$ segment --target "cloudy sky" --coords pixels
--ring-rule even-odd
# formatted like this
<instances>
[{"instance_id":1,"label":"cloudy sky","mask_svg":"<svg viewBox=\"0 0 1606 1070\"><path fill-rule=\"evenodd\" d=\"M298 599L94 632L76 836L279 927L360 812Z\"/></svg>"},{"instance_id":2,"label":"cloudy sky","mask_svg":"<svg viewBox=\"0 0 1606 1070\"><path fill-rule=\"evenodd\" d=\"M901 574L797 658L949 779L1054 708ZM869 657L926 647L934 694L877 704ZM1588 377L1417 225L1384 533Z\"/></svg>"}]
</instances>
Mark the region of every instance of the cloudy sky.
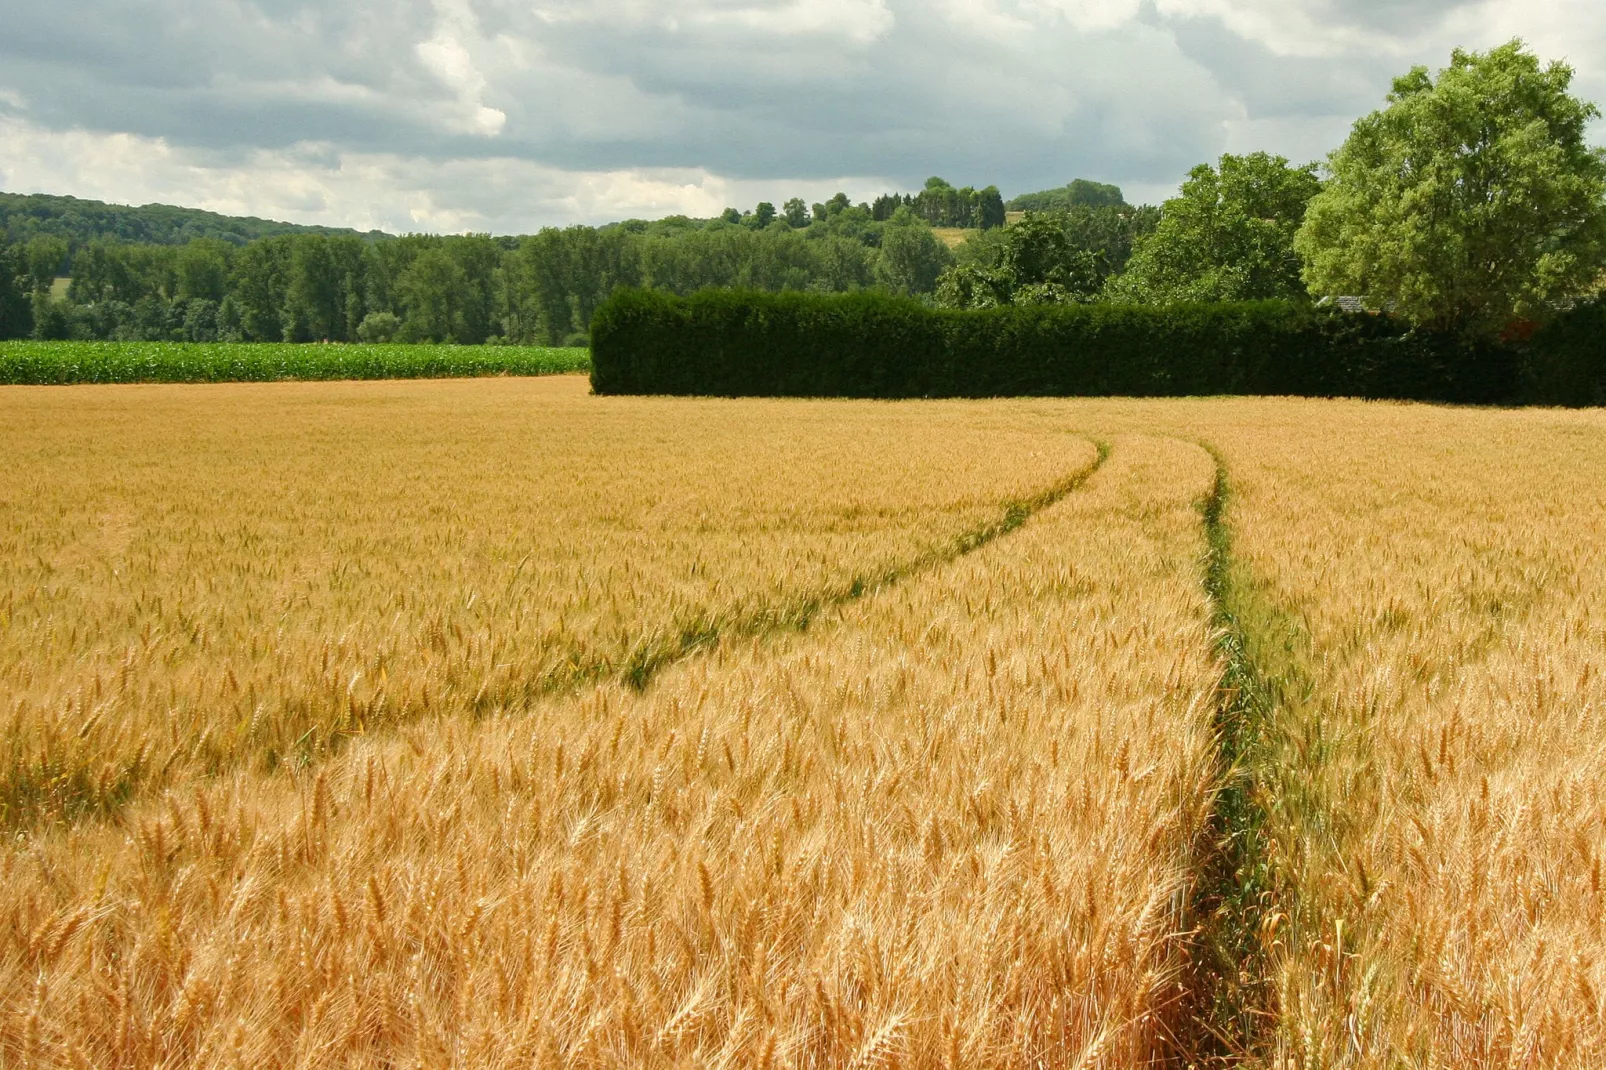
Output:
<instances>
[{"instance_id":1,"label":"cloudy sky","mask_svg":"<svg viewBox=\"0 0 1606 1070\"><path fill-rule=\"evenodd\" d=\"M799 195L814 202L841 188L858 200L888 189L917 189L929 174L1014 194L1088 177L1121 184L1131 200L1163 199L1191 166L1227 151L1270 150L1303 163L1335 147L1354 118L1380 105L1392 77L1419 62L1442 67L1452 46L1483 47L1521 35L1545 56L1573 63L1582 95L1606 103L1606 5L1597 0L524 0L83 0L70 4L0 0L0 191L65 193L129 204L157 201L288 220L390 230L526 232L544 225L716 212Z\"/></svg>"}]
</instances>

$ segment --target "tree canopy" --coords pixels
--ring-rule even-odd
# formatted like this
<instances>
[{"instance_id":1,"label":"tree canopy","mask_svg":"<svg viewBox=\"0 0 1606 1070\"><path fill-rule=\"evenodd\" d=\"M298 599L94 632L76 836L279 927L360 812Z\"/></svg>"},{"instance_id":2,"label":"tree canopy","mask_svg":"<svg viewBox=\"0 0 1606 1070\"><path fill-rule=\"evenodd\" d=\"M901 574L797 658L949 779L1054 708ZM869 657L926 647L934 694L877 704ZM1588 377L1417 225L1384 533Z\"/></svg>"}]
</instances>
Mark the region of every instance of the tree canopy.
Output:
<instances>
[{"instance_id":1,"label":"tree canopy","mask_svg":"<svg viewBox=\"0 0 1606 1070\"><path fill-rule=\"evenodd\" d=\"M633 220L603 227L550 228L526 237L409 235L376 243L351 235L294 234L266 237L238 247L224 240L202 237L178 247L95 240L70 253L64 240L37 234L22 242L0 241L0 337L197 341L407 341L584 343L593 309L619 286L643 286L683 294L710 287L846 292L878 286L908 295L928 295L953 256L912 208L901 207L894 220L876 222L869 208L838 194L811 220L799 199L788 201L784 216L769 203L713 221L674 216L653 222ZM51 287L70 261L71 283L63 301Z\"/></svg>"},{"instance_id":2,"label":"tree canopy","mask_svg":"<svg viewBox=\"0 0 1606 1070\"><path fill-rule=\"evenodd\" d=\"M943 178L934 176L928 179L922 191L916 195L890 193L880 196L870 206L872 217L877 221L889 221L902 209L911 209L916 216L932 226L987 230L1003 226L1007 220L1003 199L996 186L989 186L979 191L971 187L955 188Z\"/></svg>"},{"instance_id":3,"label":"tree canopy","mask_svg":"<svg viewBox=\"0 0 1606 1070\"><path fill-rule=\"evenodd\" d=\"M956 252L956 265L938 281L938 303L957 308L981 308L1007 304L1081 303L1096 299L1110 277L1124 269L1135 241L1154 227L1158 210L1123 205L1028 213L1007 228L988 231L965 242Z\"/></svg>"},{"instance_id":4,"label":"tree canopy","mask_svg":"<svg viewBox=\"0 0 1606 1070\"><path fill-rule=\"evenodd\" d=\"M1586 126L1600 111L1569 94L1573 70L1560 62L1544 65L1516 39L1484 54L1457 50L1436 79L1422 66L1395 81L1387 106L1358 121L1345 144L1330 156L1327 187L1314 200L1295 244L1305 260L1304 276L1313 292L1362 296L1436 330L1495 333L1517 318L1541 318L1550 307L1595 286L1606 255L1606 154L1585 144Z\"/></svg>"},{"instance_id":5,"label":"tree canopy","mask_svg":"<svg viewBox=\"0 0 1606 1070\"><path fill-rule=\"evenodd\" d=\"M0 235L18 243L39 234L65 239L75 248L99 239L165 245L183 245L199 237L216 238L238 246L259 238L294 233L357 235L355 230L269 221L258 218L227 216L205 210L153 204L136 207L66 196L0 193ZM361 236L374 240L389 236L374 230Z\"/></svg>"},{"instance_id":6,"label":"tree canopy","mask_svg":"<svg viewBox=\"0 0 1606 1070\"><path fill-rule=\"evenodd\" d=\"M1007 208L1012 211L1049 211L1076 208L1124 207L1126 203L1121 189L1117 186L1084 179L1076 179L1061 188L1019 195L1008 202Z\"/></svg>"},{"instance_id":7,"label":"tree canopy","mask_svg":"<svg viewBox=\"0 0 1606 1070\"><path fill-rule=\"evenodd\" d=\"M1304 218L1307 205L1319 188L1315 164L1293 168L1285 158L1258 152L1244 156L1222 155L1217 168L1206 164L1194 168L1177 197L1165 202L1157 228L1137 245L1125 273L1111 280L1108 292L1113 299L1149 303L1249 300L1302 296L1305 292L1293 239Z\"/></svg>"}]
</instances>

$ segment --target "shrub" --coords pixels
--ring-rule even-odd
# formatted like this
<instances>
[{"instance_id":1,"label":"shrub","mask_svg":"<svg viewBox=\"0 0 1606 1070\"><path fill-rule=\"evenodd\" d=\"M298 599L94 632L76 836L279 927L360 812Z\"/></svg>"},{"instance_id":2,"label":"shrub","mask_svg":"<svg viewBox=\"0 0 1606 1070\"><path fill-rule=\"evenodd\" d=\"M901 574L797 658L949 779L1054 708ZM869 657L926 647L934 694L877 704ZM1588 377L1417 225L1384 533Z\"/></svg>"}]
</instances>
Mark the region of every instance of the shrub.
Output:
<instances>
[{"instance_id":1,"label":"shrub","mask_svg":"<svg viewBox=\"0 0 1606 1070\"><path fill-rule=\"evenodd\" d=\"M964 311L932 309L914 301L876 293L828 295L706 291L682 299L656 292L621 291L598 309L592 324L593 386L597 393L897 397L1279 394L1490 402L1514 397L1519 353L1514 348L1424 334L1391 317L1348 314L1280 301L1165 306L1035 305Z\"/></svg>"},{"instance_id":2,"label":"shrub","mask_svg":"<svg viewBox=\"0 0 1606 1070\"><path fill-rule=\"evenodd\" d=\"M357 334L360 341L372 344L391 343L397 335L400 324L397 316L389 311L375 311L367 314L358 326Z\"/></svg>"}]
</instances>

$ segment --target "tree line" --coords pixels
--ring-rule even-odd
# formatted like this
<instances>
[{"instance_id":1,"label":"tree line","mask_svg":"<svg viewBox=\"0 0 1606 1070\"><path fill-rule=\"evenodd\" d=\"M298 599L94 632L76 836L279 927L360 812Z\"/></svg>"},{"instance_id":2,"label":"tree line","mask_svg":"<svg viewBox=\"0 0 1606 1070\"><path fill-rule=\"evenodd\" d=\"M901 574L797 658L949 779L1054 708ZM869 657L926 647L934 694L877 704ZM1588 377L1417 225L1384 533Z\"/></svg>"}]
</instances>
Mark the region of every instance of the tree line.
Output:
<instances>
[{"instance_id":1,"label":"tree line","mask_svg":"<svg viewBox=\"0 0 1606 1070\"><path fill-rule=\"evenodd\" d=\"M937 301L954 308L1102 302L1161 306L1261 300L1338 301L1348 308L1391 314L1430 331L1484 339L1532 334L1557 312L1606 293L1606 151L1586 144L1587 126L1601 111L1569 93L1574 71L1562 62L1544 64L1519 40L1483 53L1455 50L1449 66L1435 75L1422 66L1395 80L1385 107L1361 119L1325 164L1298 166L1271 154L1228 155L1193 170L1179 192L1155 213L1132 212L1129 232L1101 243L1088 240L1094 230L1073 224L1081 205L1033 214L1000 234L968 242L938 284ZM1034 203L1053 202L1053 195L1034 195Z\"/></svg>"},{"instance_id":2,"label":"tree line","mask_svg":"<svg viewBox=\"0 0 1606 1070\"><path fill-rule=\"evenodd\" d=\"M920 194L887 194L877 198L871 205L872 217L878 221L891 219L902 208L907 208L932 227L975 229L985 231L1004 226L1007 215L1005 203L996 185L978 191L971 187L956 188L940 177L931 177Z\"/></svg>"},{"instance_id":3,"label":"tree line","mask_svg":"<svg viewBox=\"0 0 1606 1070\"><path fill-rule=\"evenodd\" d=\"M1064 210L1079 207L1118 207L1125 204L1123 193L1118 186L1090 181L1085 179L1076 179L1063 188L1019 195L1006 204L1007 211L1049 211Z\"/></svg>"},{"instance_id":4,"label":"tree line","mask_svg":"<svg viewBox=\"0 0 1606 1070\"><path fill-rule=\"evenodd\" d=\"M682 294L713 286L843 293L866 288L928 296L954 257L910 207L878 221L868 204L853 205L841 195L808 211L783 215L768 206L703 222L682 217L591 227L550 228L525 237L411 235L374 242L355 235L291 234L261 238L238 247L219 238L199 238L175 247L94 239L74 251L64 239L45 234L0 247L0 337L207 341L323 341L584 344L592 310L618 287L649 287ZM65 294L55 292L58 274L71 270Z\"/></svg>"}]
</instances>

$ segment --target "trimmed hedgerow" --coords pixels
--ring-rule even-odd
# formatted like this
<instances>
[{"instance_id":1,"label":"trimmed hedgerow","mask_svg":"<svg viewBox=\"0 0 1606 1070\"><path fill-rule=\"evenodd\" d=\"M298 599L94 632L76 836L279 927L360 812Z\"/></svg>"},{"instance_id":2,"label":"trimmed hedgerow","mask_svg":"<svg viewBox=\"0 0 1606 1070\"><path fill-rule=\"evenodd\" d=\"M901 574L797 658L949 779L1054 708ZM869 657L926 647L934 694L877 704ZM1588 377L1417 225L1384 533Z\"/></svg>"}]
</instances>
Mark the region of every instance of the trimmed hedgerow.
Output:
<instances>
[{"instance_id":1,"label":"trimmed hedgerow","mask_svg":"<svg viewBox=\"0 0 1606 1070\"><path fill-rule=\"evenodd\" d=\"M1595 301L1578 307L1550 322L1523 347L1519 368L1521 400L1531 403L1574 406L1606 405L1606 301Z\"/></svg>"},{"instance_id":2,"label":"trimmed hedgerow","mask_svg":"<svg viewBox=\"0 0 1606 1070\"><path fill-rule=\"evenodd\" d=\"M592 326L592 382L596 392L757 396L937 397L1270 394L1492 402L1512 399L1517 389L1520 351L1494 343L1476 344L1416 332L1392 317L1348 314L1286 302L1226 303L1162 307L1112 305L1016 306L977 311L942 310L878 292L835 295L706 291L682 298L656 292L621 290L596 311Z\"/></svg>"}]
</instances>

